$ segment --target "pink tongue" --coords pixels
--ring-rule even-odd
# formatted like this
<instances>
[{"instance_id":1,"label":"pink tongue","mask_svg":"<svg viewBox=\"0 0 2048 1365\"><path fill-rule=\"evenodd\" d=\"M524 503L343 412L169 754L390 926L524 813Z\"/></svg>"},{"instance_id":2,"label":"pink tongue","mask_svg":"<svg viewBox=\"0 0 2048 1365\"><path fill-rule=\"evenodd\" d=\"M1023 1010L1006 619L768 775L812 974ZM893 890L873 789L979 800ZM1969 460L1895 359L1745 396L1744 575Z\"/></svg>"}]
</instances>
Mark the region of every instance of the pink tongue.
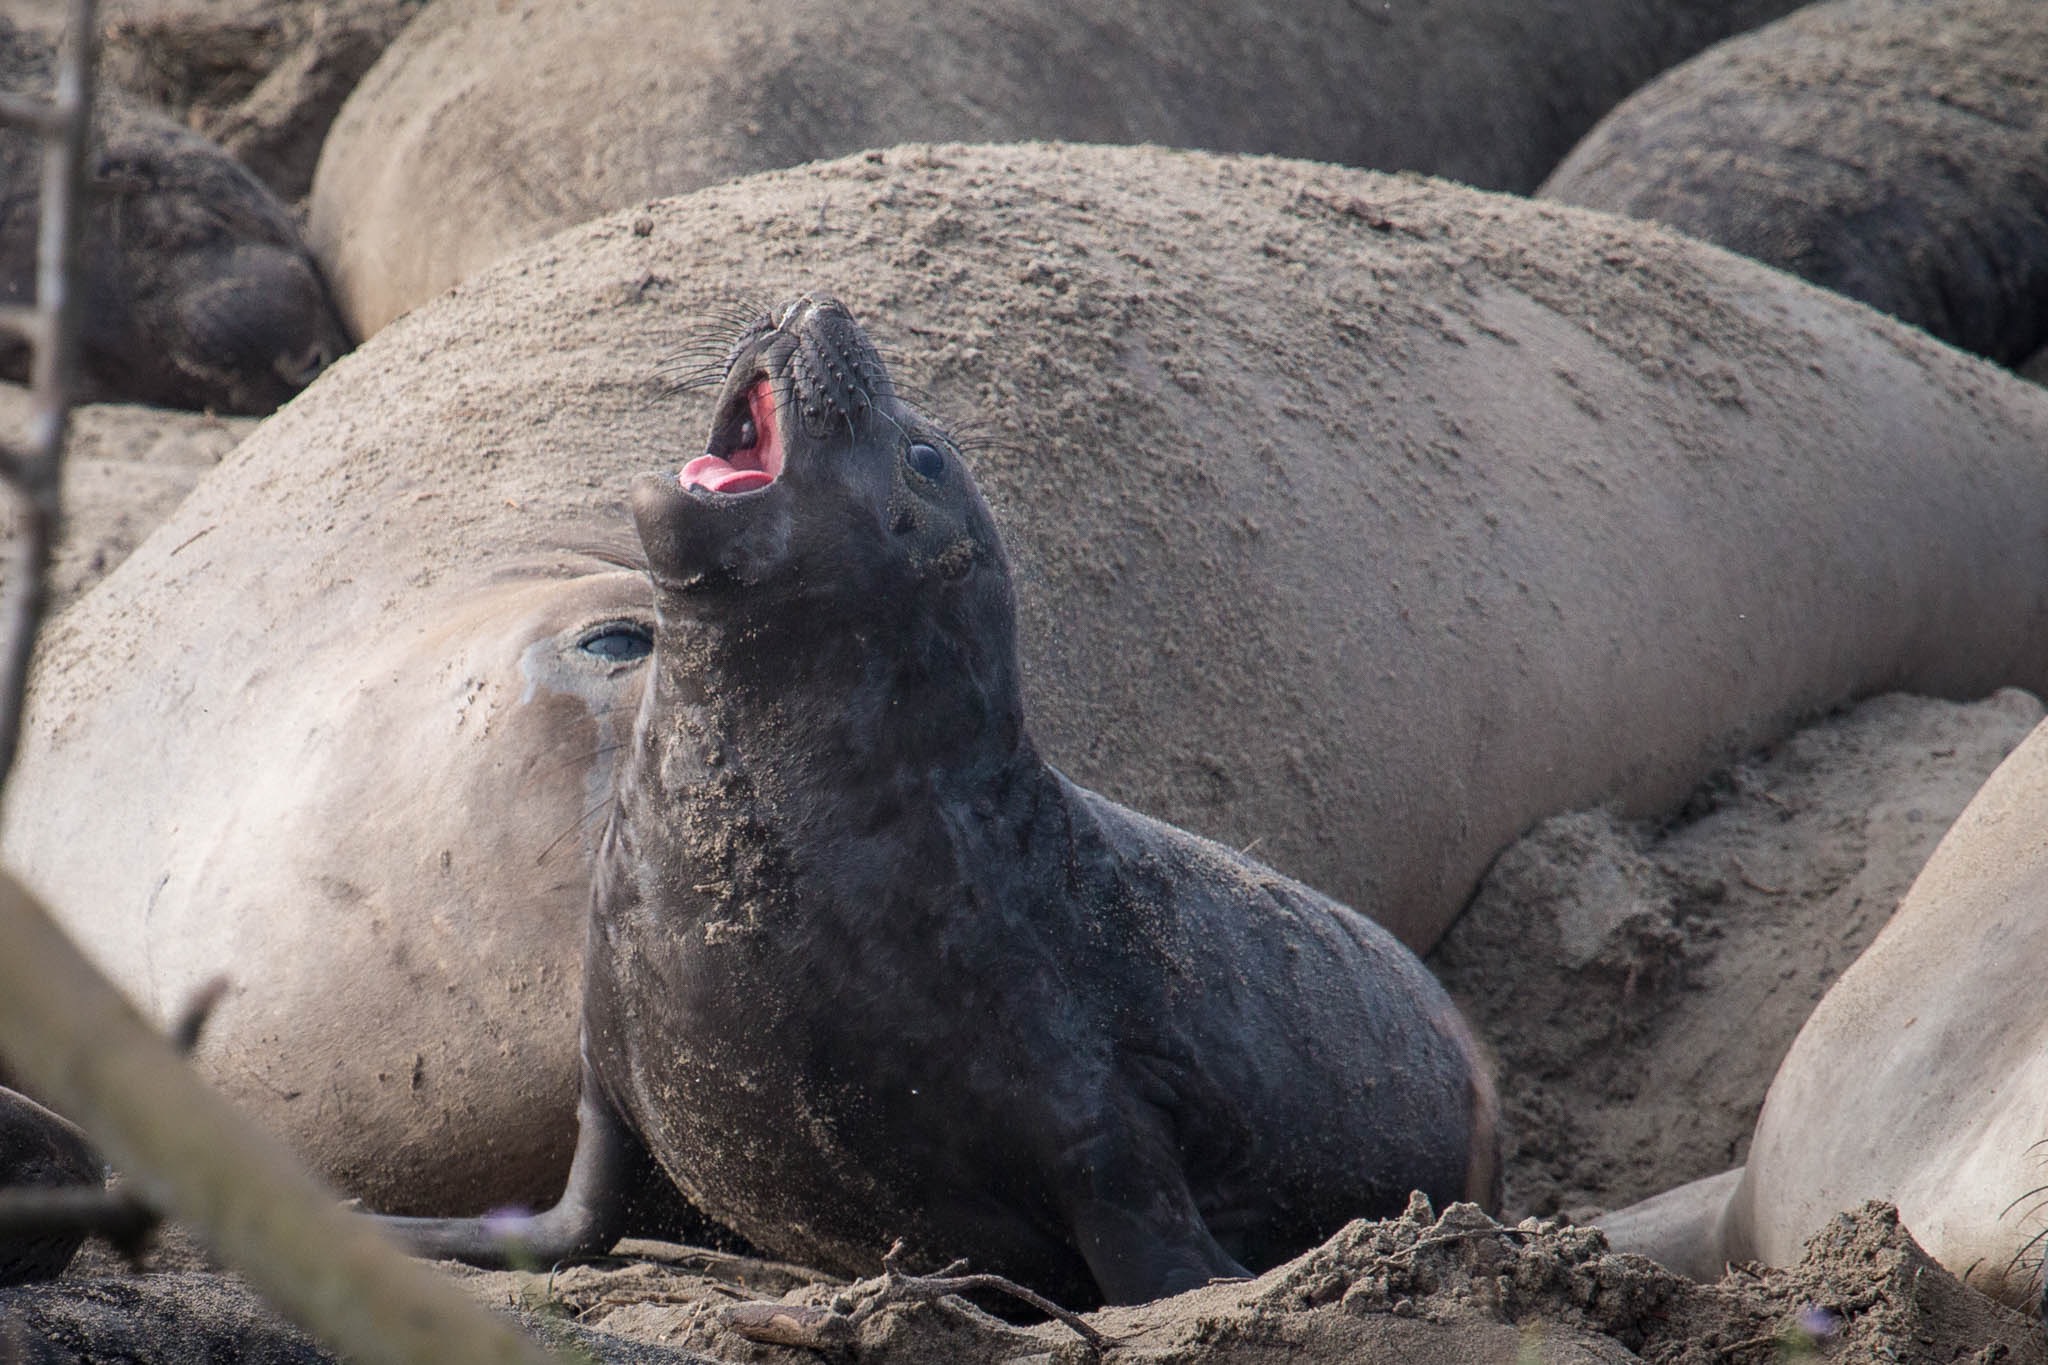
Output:
<instances>
[{"instance_id":1,"label":"pink tongue","mask_svg":"<svg viewBox=\"0 0 2048 1365\"><path fill-rule=\"evenodd\" d=\"M717 492L732 493L749 491L766 486L775 480L766 470L736 468L723 458L707 454L690 460L680 472L679 483L686 488L695 485Z\"/></svg>"}]
</instances>

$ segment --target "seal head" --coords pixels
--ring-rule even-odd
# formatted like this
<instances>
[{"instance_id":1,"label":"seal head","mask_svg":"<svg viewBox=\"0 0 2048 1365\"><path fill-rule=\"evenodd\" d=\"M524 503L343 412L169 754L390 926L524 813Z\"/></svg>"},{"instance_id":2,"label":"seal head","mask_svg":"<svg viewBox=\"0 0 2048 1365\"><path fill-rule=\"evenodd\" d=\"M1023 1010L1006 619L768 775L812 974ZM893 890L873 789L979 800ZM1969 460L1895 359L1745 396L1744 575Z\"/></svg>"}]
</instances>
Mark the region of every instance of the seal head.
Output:
<instances>
[{"instance_id":1,"label":"seal head","mask_svg":"<svg viewBox=\"0 0 2048 1365\"><path fill-rule=\"evenodd\" d=\"M887 644L937 671L963 652L976 655L975 669L1001 673L991 683L1015 693L1014 614L1008 570L991 516L951 440L896 395L880 358L845 309L833 300L806 298L759 322L734 344L708 447L676 477L643 476L634 488L635 519L659 598L669 601L671 615L724 624L743 622L752 656L764 656L768 637L824 644L809 613L823 611L841 625L864 619L891 628ZM872 653L881 642L862 634L859 647Z\"/></svg>"}]
</instances>

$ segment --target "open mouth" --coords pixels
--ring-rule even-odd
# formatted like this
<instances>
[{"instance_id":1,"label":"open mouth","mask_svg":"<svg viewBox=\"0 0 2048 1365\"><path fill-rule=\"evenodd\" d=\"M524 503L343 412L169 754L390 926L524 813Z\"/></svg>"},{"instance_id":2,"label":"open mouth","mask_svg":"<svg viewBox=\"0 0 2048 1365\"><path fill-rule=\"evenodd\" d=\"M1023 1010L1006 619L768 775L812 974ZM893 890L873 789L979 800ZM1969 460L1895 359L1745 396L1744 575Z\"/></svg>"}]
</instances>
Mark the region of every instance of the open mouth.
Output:
<instances>
[{"instance_id":1,"label":"open mouth","mask_svg":"<svg viewBox=\"0 0 2048 1365\"><path fill-rule=\"evenodd\" d=\"M771 384L766 377L757 378L745 391L743 402L736 403L716 428L706 453L687 462L677 479L684 489L696 487L719 493L742 493L769 486L781 475L784 459Z\"/></svg>"}]
</instances>

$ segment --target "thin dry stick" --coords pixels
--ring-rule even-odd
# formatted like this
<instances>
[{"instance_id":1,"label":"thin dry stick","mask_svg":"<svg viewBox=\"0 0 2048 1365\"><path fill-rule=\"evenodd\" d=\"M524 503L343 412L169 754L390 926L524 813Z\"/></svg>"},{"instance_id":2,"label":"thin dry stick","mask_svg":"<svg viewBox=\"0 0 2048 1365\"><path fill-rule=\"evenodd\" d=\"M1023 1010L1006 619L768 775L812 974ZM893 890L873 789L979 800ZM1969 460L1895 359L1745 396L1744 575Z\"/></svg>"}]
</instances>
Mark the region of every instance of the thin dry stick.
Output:
<instances>
[{"instance_id":1,"label":"thin dry stick","mask_svg":"<svg viewBox=\"0 0 2048 1365\"><path fill-rule=\"evenodd\" d=\"M1022 1301L1072 1330L1098 1355L1116 1343L1079 1316L1023 1286L999 1275L966 1273L966 1260L955 1261L933 1276L908 1274L902 1267L903 1240L897 1239L883 1258L885 1277L878 1285L870 1281L854 1288L865 1298L849 1311L808 1305L792 1305L768 1301L750 1301L727 1306L719 1312L722 1322L740 1335L754 1341L833 1352L852 1341L858 1325L886 1306L906 1302L933 1301L977 1290L1003 1293Z\"/></svg>"},{"instance_id":2,"label":"thin dry stick","mask_svg":"<svg viewBox=\"0 0 2048 1365\"><path fill-rule=\"evenodd\" d=\"M543 1365L555 1359L430 1270L403 1255L366 1220L347 1212L275 1142L256 1132L196 1077L168 1040L158 1035L58 929L45 908L10 876L0 875L0 1044L25 1078L84 1128L125 1172L143 1203L190 1222L219 1256L242 1272L286 1315L355 1361L411 1365ZM0 449L0 476L22 507L4 606L5 652L0 654L0 782L4 782L18 745L28 666L45 601L44 576L60 511L61 456L76 366L78 321L70 284L76 261L97 25L93 0L74 0L67 47L50 110L30 116L54 147L45 157L36 324L26 329L35 348L33 425L26 449ZM20 114L20 101L9 101L0 112Z\"/></svg>"},{"instance_id":3,"label":"thin dry stick","mask_svg":"<svg viewBox=\"0 0 2048 1365\"><path fill-rule=\"evenodd\" d=\"M1097 1351L1106 1350L1111 1340L1078 1315L1025 1287L1000 1275L964 1273L966 1262L958 1260L934 1276L919 1276L906 1273L899 1262L905 1245L898 1238L883 1258L887 1283L881 1295L853 1313L856 1322L889 1299L915 1300L934 1299L978 1290L998 1292L1011 1296L1067 1326Z\"/></svg>"},{"instance_id":4,"label":"thin dry stick","mask_svg":"<svg viewBox=\"0 0 2048 1365\"><path fill-rule=\"evenodd\" d=\"M84 173L90 146L97 33L96 0L74 0L67 39L51 98L39 110L8 107L9 116L24 116L45 141L39 223L36 309L29 337L33 346L32 399L29 439L24 449L0 448L0 472L16 502L17 522L0 621L4 621L4 652L0 652L0 784L11 770L18 744L30 659L46 603L46 572L60 515L61 459L77 371L80 310L71 296L82 235Z\"/></svg>"},{"instance_id":5,"label":"thin dry stick","mask_svg":"<svg viewBox=\"0 0 2048 1365\"><path fill-rule=\"evenodd\" d=\"M80 1233L102 1237L124 1256L135 1258L146 1248L159 1223L156 1213L123 1191L85 1186L47 1188L31 1187L0 1191L0 1244L29 1241L58 1233Z\"/></svg>"}]
</instances>

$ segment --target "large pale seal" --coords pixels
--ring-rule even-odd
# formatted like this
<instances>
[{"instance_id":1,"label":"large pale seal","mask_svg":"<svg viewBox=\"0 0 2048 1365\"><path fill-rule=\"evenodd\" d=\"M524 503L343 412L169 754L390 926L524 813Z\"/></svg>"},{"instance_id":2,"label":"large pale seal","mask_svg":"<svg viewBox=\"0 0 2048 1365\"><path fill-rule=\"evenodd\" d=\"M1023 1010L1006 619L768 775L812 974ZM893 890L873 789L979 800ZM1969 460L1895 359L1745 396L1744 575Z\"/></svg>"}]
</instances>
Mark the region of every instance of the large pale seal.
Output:
<instances>
[{"instance_id":1,"label":"large pale seal","mask_svg":"<svg viewBox=\"0 0 2048 1365\"><path fill-rule=\"evenodd\" d=\"M804 297L746 331L730 358L706 452L677 477L643 476L633 495L657 616L653 661L600 856L585 965L582 1131L563 1203L528 1223L431 1223L411 1229L424 1250L530 1258L603 1251L631 1226L650 1156L696 1206L776 1254L835 1271L873 1274L893 1235L940 1262L962 1255L1071 1300L1092 1283L1109 1301L1138 1302L1278 1263L1358 1217L1396 1214L1412 1191L1498 1203L1493 1089L1448 998L1416 957L1372 921L1256 863L1079 789L1042 761L1026 730L1009 571L993 521L953 440L897 397L875 348L836 300Z\"/></svg>"},{"instance_id":2,"label":"large pale seal","mask_svg":"<svg viewBox=\"0 0 2048 1365\"><path fill-rule=\"evenodd\" d=\"M2048 394L1846 300L1662 230L1560 207L1325 166L1124 147L914 148L766 175L579 228L389 328L258 429L121 568L54 624L40 654L30 730L7 812L6 852L138 1000L164 1014L223 969L236 979L196 1056L209 1076L353 1190L388 1210L454 1213L554 1197L573 1134L581 947L593 860L640 692L653 603L616 496L632 472L685 453L650 372L725 303L849 280L931 407L982 422L965 440L1010 548L1034 741L1078 783L1256 856L1426 946L1458 911L1494 853L1542 815L1601 801L1655 811L1746 748L1847 695L1902 687L1975 696L2005 681L2048 686Z\"/></svg>"},{"instance_id":3,"label":"large pale seal","mask_svg":"<svg viewBox=\"0 0 2048 1365\"><path fill-rule=\"evenodd\" d=\"M1872 1198L1894 1202L1913 1236L1952 1272L2016 1306L2034 1308L2042 1295L2041 1247L2048 1234L2048 1008L2037 983L2048 944L2048 727L2037 729L1999 768L1949 831L1893 918L1815 1007L1772 1082L1744 1168L1692 1184L1605 1219L1618 1248L1643 1252L1696 1276L1715 1277L1728 1260L1796 1263L1804 1241L1838 1211Z\"/></svg>"},{"instance_id":4,"label":"large pale seal","mask_svg":"<svg viewBox=\"0 0 2048 1365\"><path fill-rule=\"evenodd\" d=\"M1418 169L1489 188L1529 191L1601 114L1656 73L1716 40L1787 12L1797 0L1474 0L1386 5L1327 0L1248 8L1235 0L1126 0L1108 11L1086 0L966 0L937 9L913 0L617 0L595 7L564 0L437 0L385 53L335 119L312 190L309 230L352 324L363 335L515 249L603 213L767 169L904 143L1052 138L1270 153L1387 169ZM603 61L561 61L570 49L605 53Z\"/></svg>"},{"instance_id":5,"label":"large pale seal","mask_svg":"<svg viewBox=\"0 0 2048 1365\"><path fill-rule=\"evenodd\" d=\"M266 414L304 387L348 346L348 337L289 209L217 145L137 106L110 97L99 105L86 196L81 268L81 376L95 396L247 414ZM0 129L0 304L25 304L34 300L41 155L37 139L20 130ZM0 17L0 90L40 91L50 80L50 50ZM10 336L0 339L0 378L26 375L27 348Z\"/></svg>"},{"instance_id":6,"label":"large pale seal","mask_svg":"<svg viewBox=\"0 0 2048 1365\"><path fill-rule=\"evenodd\" d=\"M1832 0L1715 47L1654 81L1615 109L1548 178L1540 193L1567 202L1658 220L1871 304L1971 351L2017 367L2048 340L2048 81L2048 8L2034 0Z\"/></svg>"}]
</instances>

